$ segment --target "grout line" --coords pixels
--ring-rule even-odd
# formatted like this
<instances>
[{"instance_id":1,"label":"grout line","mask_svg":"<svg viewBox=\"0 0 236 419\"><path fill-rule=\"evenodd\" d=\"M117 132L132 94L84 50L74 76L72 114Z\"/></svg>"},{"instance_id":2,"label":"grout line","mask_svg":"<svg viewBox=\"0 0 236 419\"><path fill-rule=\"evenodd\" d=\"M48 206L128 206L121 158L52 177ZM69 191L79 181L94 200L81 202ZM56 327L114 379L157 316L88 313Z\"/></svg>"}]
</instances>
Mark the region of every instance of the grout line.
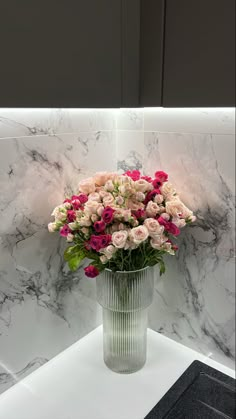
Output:
<instances>
[{"instance_id":1,"label":"grout line","mask_svg":"<svg viewBox=\"0 0 236 419\"><path fill-rule=\"evenodd\" d=\"M89 131L79 131L65 132L61 132L55 133L57 132L52 133L42 134L35 134L27 135L15 136L13 135L5 137L0 137L0 141L4 139L14 139L27 138L46 137L55 137L65 135L69 135L90 134L100 132L113 132L117 130L115 128L107 130L101 129L100 129Z\"/></svg>"}]
</instances>

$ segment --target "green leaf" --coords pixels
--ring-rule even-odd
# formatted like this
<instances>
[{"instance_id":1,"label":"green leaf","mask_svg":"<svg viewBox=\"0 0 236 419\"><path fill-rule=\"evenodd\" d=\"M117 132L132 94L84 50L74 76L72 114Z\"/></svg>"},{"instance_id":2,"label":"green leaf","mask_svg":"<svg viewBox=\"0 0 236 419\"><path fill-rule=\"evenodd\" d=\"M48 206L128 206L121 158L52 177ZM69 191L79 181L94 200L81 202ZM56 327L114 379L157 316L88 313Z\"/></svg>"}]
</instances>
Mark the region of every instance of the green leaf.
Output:
<instances>
[{"instance_id":1,"label":"green leaf","mask_svg":"<svg viewBox=\"0 0 236 419\"><path fill-rule=\"evenodd\" d=\"M85 257L86 256L85 251L78 245L74 245L76 246L70 246L65 250L64 254L64 258L68 263L70 270L75 271L77 270L81 262Z\"/></svg>"},{"instance_id":2,"label":"green leaf","mask_svg":"<svg viewBox=\"0 0 236 419\"><path fill-rule=\"evenodd\" d=\"M163 261L164 260L160 260L159 262L160 268L160 276L165 273L165 269L166 271L165 266L165 265Z\"/></svg>"},{"instance_id":3,"label":"green leaf","mask_svg":"<svg viewBox=\"0 0 236 419\"><path fill-rule=\"evenodd\" d=\"M78 255L75 255L71 257L68 261L68 265L71 271L76 271L78 268L80 264L83 259L84 258Z\"/></svg>"}]
</instances>

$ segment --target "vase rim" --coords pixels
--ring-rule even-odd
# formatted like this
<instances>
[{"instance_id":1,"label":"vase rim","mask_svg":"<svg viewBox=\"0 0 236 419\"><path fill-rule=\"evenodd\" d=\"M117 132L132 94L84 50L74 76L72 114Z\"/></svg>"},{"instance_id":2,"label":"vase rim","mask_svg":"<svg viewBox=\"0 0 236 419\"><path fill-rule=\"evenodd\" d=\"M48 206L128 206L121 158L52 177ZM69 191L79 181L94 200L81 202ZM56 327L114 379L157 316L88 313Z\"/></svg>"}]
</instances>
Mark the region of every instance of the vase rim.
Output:
<instances>
[{"instance_id":1,"label":"vase rim","mask_svg":"<svg viewBox=\"0 0 236 419\"><path fill-rule=\"evenodd\" d=\"M128 274L138 272L144 271L150 268L150 266L149 266L139 269L128 271L112 271L111 269L105 268L105 272L106 271L116 274L114 273Z\"/></svg>"}]
</instances>

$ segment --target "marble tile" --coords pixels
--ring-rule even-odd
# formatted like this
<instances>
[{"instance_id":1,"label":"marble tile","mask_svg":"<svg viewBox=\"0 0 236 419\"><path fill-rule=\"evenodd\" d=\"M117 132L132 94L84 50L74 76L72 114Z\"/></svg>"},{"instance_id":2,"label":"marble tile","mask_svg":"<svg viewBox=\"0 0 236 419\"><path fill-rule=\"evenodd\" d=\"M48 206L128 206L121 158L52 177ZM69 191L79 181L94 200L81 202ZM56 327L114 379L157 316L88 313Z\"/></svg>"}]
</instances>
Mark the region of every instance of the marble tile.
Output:
<instances>
[{"instance_id":1,"label":"marble tile","mask_svg":"<svg viewBox=\"0 0 236 419\"><path fill-rule=\"evenodd\" d=\"M0 168L0 187L1 193L0 210L1 214L0 237L0 387L2 391L29 372L41 365L101 323L101 313L95 299L95 282L85 277L81 268L77 273L69 272L63 260L64 241L56 234L48 234L47 224L50 220L50 214L55 205L61 202L66 194L77 190L78 180L98 170L114 170L116 166L114 136L112 131L101 132L46 136L25 137L14 139L9 138L0 140L1 157Z\"/></svg>"},{"instance_id":2,"label":"marble tile","mask_svg":"<svg viewBox=\"0 0 236 419\"><path fill-rule=\"evenodd\" d=\"M117 166L117 170L120 174L128 170L142 170L143 166L143 155L144 133L141 131L118 131L117 129L116 136L116 146Z\"/></svg>"},{"instance_id":3,"label":"marble tile","mask_svg":"<svg viewBox=\"0 0 236 419\"><path fill-rule=\"evenodd\" d=\"M86 132L106 130L111 130L115 129L116 123L116 111L112 109L0 109L0 138L11 137L18 137L64 133L81 132Z\"/></svg>"},{"instance_id":4,"label":"marble tile","mask_svg":"<svg viewBox=\"0 0 236 419\"><path fill-rule=\"evenodd\" d=\"M144 150L144 172L151 173L158 169L164 170L170 174L170 180L181 193L182 200L194 210L198 218L196 223L183 231L179 241L179 249L177 258L169 257L167 263L167 271L163 280L157 282L156 287L155 302L151 310L150 323L152 328L187 345L207 354L211 353L213 358L233 368L235 355L235 259L234 212L235 198L234 173L235 139L233 135L165 134L153 133L145 133Z\"/></svg>"},{"instance_id":5,"label":"marble tile","mask_svg":"<svg viewBox=\"0 0 236 419\"><path fill-rule=\"evenodd\" d=\"M142 109L120 109L115 112L117 112L116 116L117 124L116 126L118 130L132 130L136 131L139 130L143 130L144 118L144 110Z\"/></svg>"},{"instance_id":6,"label":"marble tile","mask_svg":"<svg viewBox=\"0 0 236 419\"><path fill-rule=\"evenodd\" d=\"M206 133L213 134L211 133L226 134L235 134L235 108L144 108L144 131L156 131L166 133L170 132L185 133Z\"/></svg>"}]
</instances>

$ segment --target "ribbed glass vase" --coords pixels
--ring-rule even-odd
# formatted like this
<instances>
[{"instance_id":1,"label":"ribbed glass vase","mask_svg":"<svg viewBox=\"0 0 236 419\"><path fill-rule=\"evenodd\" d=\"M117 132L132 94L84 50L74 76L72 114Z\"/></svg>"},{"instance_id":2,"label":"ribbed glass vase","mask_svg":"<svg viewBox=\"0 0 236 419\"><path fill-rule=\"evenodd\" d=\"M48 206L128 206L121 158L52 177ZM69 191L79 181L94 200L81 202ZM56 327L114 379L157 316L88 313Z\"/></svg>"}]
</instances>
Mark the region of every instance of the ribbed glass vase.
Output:
<instances>
[{"instance_id":1,"label":"ribbed glass vase","mask_svg":"<svg viewBox=\"0 0 236 419\"><path fill-rule=\"evenodd\" d=\"M119 373L131 373L137 371L142 368L146 361L147 333L147 322L148 308L151 303L153 298L154 280L154 272L153 268L148 267L143 269L135 271L121 271L113 272L106 269L96 278L97 292L97 298L103 309L103 343L104 361L107 366L112 370Z\"/></svg>"}]
</instances>

